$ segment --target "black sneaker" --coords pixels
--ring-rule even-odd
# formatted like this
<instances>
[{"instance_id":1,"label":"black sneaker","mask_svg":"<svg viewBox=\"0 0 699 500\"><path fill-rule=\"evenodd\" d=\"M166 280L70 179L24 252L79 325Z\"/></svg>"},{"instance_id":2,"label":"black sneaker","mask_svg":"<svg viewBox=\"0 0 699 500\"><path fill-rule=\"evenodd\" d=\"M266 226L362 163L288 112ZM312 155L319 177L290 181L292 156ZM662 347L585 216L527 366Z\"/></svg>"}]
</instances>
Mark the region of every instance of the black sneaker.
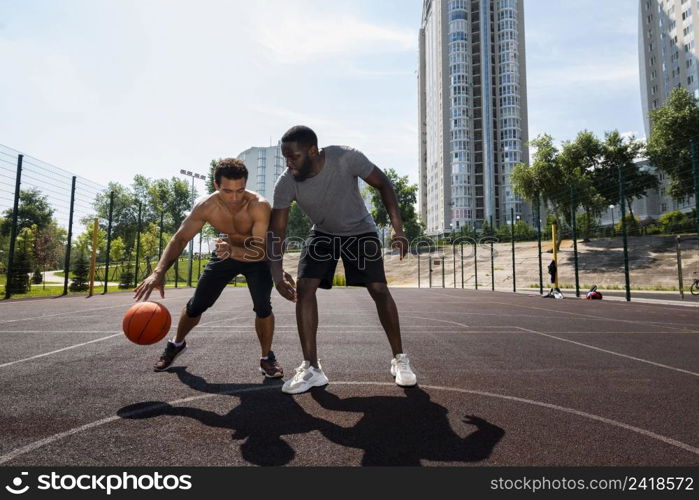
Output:
<instances>
[{"instance_id":1,"label":"black sneaker","mask_svg":"<svg viewBox=\"0 0 699 500\"><path fill-rule=\"evenodd\" d=\"M178 348L172 341L168 341L165 349L163 353L160 358L154 366L154 371L158 372L163 371L170 367L174 361L186 348L186 341L183 341L183 344Z\"/></svg>"},{"instance_id":2,"label":"black sneaker","mask_svg":"<svg viewBox=\"0 0 699 500\"><path fill-rule=\"evenodd\" d=\"M268 360L260 360L260 372L264 374L265 377L270 378L281 378L283 375L283 370L281 366L277 361L274 354L271 350L267 356Z\"/></svg>"}]
</instances>

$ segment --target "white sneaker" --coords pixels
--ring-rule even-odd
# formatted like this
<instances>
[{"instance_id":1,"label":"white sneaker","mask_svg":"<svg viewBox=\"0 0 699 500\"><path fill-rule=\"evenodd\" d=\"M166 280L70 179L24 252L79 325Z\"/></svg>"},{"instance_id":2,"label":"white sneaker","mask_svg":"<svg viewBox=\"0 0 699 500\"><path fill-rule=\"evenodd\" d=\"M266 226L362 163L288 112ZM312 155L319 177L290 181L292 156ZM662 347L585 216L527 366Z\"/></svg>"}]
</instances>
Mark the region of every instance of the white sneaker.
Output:
<instances>
[{"instance_id":1,"label":"white sneaker","mask_svg":"<svg viewBox=\"0 0 699 500\"><path fill-rule=\"evenodd\" d=\"M400 386L407 387L415 386L417 383L416 376L410 367L409 360L406 354L401 353L391 360L390 374L395 377L395 383Z\"/></svg>"},{"instance_id":2,"label":"white sneaker","mask_svg":"<svg viewBox=\"0 0 699 500\"><path fill-rule=\"evenodd\" d=\"M305 392L314 387L324 386L329 383L328 379L320 367L316 368L311 366L309 361L304 361L296 368L294 376L283 384L282 391L288 394L296 394Z\"/></svg>"}]
</instances>

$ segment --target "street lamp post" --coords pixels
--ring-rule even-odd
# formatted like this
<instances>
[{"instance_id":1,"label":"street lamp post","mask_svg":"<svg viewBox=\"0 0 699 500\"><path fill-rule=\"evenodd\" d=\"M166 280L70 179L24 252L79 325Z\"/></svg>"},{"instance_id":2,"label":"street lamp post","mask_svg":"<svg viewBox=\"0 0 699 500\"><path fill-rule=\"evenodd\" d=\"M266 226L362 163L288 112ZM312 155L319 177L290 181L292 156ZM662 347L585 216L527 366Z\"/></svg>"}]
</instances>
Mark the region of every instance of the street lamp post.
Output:
<instances>
[{"instance_id":1,"label":"street lamp post","mask_svg":"<svg viewBox=\"0 0 699 500\"><path fill-rule=\"evenodd\" d=\"M615 227L614 216L614 209L615 205L609 205L609 208L611 212L612 226L612 237L614 234Z\"/></svg>"},{"instance_id":2,"label":"street lamp post","mask_svg":"<svg viewBox=\"0 0 699 500\"><path fill-rule=\"evenodd\" d=\"M180 174L191 177L191 205L190 210L193 210L194 206L194 179L207 179L204 175L181 169ZM192 237L189 243L189 256L188 273L187 286L190 287L192 286L193 263L193 256L194 242Z\"/></svg>"}]
</instances>

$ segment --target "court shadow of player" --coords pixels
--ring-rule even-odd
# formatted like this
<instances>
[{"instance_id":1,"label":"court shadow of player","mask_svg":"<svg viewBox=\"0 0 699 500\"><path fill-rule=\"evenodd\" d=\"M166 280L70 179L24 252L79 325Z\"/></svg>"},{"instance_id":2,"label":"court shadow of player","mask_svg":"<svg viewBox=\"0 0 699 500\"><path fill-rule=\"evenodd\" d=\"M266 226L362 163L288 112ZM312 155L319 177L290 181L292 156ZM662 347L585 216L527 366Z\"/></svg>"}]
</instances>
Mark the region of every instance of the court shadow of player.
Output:
<instances>
[{"instance_id":1,"label":"court shadow of player","mask_svg":"<svg viewBox=\"0 0 699 500\"><path fill-rule=\"evenodd\" d=\"M312 397L324 408L331 411L364 413L359 422L351 428L328 426L322 429L324 436L335 443L364 450L362 465L421 465L421 460L445 462L474 462L486 459L505 433L503 429L475 416L465 416L462 421L477 428L463 439L454 432L447 418L448 410L442 406L431 401L428 393L417 387L405 389L405 397L381 396L340 398L324 388L312 389Z\"/></svg>"},{"instance_id":2,"label":"court shadow of player","mask_svg":"<svg viewBox=\"0 0 699 500\"><path fill-rule=\"evenodd\" d=\"M194 389L205 393L227 395L240 400L227 414L222 415L215 412L191 407L175 406L162 402L144 402L124 407L117 412L120 417L130 419L139 419L150 418L166 415L191 418L207 426L233 430L232 440L241 441L240 448L242 456L247 462L258 465L271 465L276 466L288 464L296 455L295 451L281 436L305 433L316 430L322 430L331 424L308 414L293 399L280 391L281 380L266 379L260 384L210 384L202 377L189 373L184 366L167 370L176 373L181 382Z\"/></svg>"}]
</instances>

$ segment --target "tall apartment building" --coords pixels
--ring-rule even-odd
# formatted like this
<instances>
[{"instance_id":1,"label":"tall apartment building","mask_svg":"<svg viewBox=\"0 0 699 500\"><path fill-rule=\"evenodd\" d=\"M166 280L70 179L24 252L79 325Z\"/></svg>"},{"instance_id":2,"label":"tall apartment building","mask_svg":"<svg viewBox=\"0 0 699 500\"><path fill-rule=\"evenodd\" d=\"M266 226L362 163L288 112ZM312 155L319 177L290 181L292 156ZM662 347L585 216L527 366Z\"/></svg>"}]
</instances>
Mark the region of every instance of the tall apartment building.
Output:
<instances>
[{"instance_id":1,"label":"tall apartment building","mask_svg":"<svg viewBox=\"0 0 699 500\"><path fill-rule=\"evenodd\" d=\"M646 135L650 135L649 111L664 105L673 87L685 87L699 99L699 77L697 64L696 39L699 34L699 15L699 5L694 0L639 0L639 54L641 93Z\"/></svg>"},{"instance_id":2,"label":"tall apartment building","mask_svg":"<svg viewBox=\"0 0 699 500\"><path fill-rule=\"evenodd\" d=\"M257 192L272 202L274 190L274 185L277 179L284 171L286 167L284 159L281 152L281 144L268 147L252 147L242 152L238 157L246 166L248 170L248 176L247 189Z\"/></svg>"},{"instance_id":3,"label":"tall apartment building","mask_svg":"<svg viewBox=\"0 0 699 500\"><path fill-rule=\"evenodd\" d=\"M651 129L649 112L665 104L673 88L683 87L699 99L699 70L697 63L696 39L699 35L699 3L695 0L639 0L639 57L641 96L646 137L650 137ZM650 211L660 215L669 210L681 210L687 212L694 207L694 199L675 200L666 194L667 178L660 173L661 186L654 205Z\"/></svg>"},{"instance_id":4,"label":"tall apartment building","mask_svg":"<svg viewBox=\"0 0 699 500\"><path fill-rule=\"evenodd\" d=\"M528 135L523 0L424 0L419 41L420 52L419 71L419 127L420 133L419 156L419 212L428 234L437 235L460 229L464 225L481 227L484 221L497 225L510 222L512 208L516 216L531 222L531 208L514 194L510 180L511 171L517 163L528 161Z\"/></svg>"}]
</instances>

